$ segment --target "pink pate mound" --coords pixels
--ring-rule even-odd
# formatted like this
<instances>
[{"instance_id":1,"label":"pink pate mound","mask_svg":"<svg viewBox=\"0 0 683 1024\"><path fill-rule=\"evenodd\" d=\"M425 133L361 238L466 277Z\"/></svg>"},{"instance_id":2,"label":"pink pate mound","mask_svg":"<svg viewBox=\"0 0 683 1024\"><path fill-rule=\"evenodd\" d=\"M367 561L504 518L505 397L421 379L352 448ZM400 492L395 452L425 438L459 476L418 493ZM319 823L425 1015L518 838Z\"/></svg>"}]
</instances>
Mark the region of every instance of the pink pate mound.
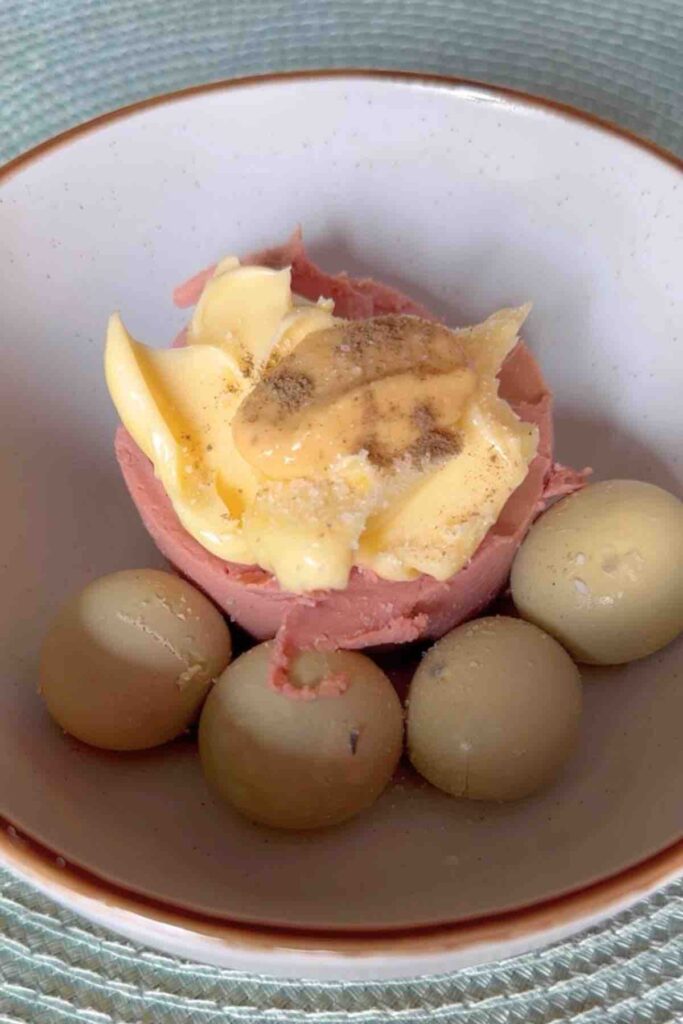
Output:
<instances>
[{"instance_id":1,"label":"pink pate mound","mask_svg":"<svg viewBox=\"0 0 683 1024\"><path fill-rule=\"evenodd\" d=\"M159 550L180 573L199 587L236 622L260 641L278 635L277 657L284 671L289 651L297 649L355 649L439 637L458 624L482 611L505 586L516 551L532 522L550 500L583 487L586 474L553 463L552 396L531 353L520 341L504 364L500 374L500 392L523 421L536 423L540 433L539 447L525 480L509 498L498 520L481 543L468 566L443 583L425 575L408 582L387 581L366 570L354 568L346 590L296 594L282 590L274 577L260 568L227 562L206 551L182 526L152 466L123 427L116 433L115 450L127 487L145 525ZM353 320L399 312L435 319L428 311L393 289L371 280L326 275L307 257L299 231L285 245L252 255L247 261L277 268L291 265L293 291L309 299L334 298L336 315ZM213 268L208 268L174 291L174 302L182 308L194 304Z\"/></svg>"}]
</instances>

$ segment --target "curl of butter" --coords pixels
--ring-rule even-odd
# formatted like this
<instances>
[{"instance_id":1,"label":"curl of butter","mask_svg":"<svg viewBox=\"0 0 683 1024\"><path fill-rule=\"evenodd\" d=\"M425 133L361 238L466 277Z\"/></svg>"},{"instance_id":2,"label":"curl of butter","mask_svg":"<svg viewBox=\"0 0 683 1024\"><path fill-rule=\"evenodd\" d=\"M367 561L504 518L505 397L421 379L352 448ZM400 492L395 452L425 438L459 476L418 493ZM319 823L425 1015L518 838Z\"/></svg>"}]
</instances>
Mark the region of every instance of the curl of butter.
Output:
<instances>
[{"instance_id":1,"label":"curl of butter","mask_svg":"<svg viewBox=\"0 0 683 1024\"><path fill-rule=\"evenodd\" d=\"M110 395L127 430L151 462L184 527L207 549L224 558L249 563L253 559L241 536L240 517L258 489L258 477L234 447L230 422L245 392L243 381L230 356L218 347L208 346L155 350L133 340L116 314L110 318L105 355L105 373Z\"/></svg>"}]
</instances>

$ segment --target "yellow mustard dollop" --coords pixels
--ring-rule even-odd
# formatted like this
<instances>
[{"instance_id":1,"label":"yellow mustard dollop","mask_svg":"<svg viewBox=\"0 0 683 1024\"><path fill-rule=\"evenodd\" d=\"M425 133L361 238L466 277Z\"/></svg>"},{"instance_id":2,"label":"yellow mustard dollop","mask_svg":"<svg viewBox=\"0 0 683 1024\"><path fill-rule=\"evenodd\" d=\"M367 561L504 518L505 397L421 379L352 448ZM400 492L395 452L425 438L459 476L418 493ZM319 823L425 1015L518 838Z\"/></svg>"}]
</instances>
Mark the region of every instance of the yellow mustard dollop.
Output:
<instances>
[{"instance_id":1,"label":"yellow mustard dollop","mask_svg":"<svg viewBox=\"0 0 683 1024\"><path fill-rule=\"evenodd\" d=\"M333 317L331 299L312 304L292 293L290 271L242 265L230 256L219 264L198 301L183 348L155 350L133 340L116 314L109 321L105 359L106 382L121 420L150 461L185 529L208 550L225 560L258 565L274 573L283 588L295 592L345 587L352 565L363 565L386 579L407 580L425 572L443 581L466 565L512 492L523 480L537 448L537 427L521 421L498 395L497 372L515 344L530 307L501 310L479 325L455 331L412 316L397 315L352 322Z\"/></svg>"}]
</instances>

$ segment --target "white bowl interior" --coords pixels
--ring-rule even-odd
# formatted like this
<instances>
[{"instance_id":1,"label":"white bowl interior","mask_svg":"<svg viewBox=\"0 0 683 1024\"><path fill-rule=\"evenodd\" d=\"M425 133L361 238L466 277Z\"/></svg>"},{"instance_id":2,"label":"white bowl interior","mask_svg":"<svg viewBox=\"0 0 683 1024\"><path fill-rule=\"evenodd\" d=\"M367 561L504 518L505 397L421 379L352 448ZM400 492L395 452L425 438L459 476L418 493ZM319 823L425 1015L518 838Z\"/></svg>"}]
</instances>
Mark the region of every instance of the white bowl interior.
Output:
<instances>
[{"instance_id":1,"label":"white bowl interior","mask_svg":"<svg viewBox=\"0 0 683 1024\"><path fill-rule=\"evenodd\" d=\"M680 242L683 225L677 170L647 151L579 120L474 89L402 81L333 78L269 83L199 94L137 113L76 137L19 169L3 186L0 219L2 502L0 617L4 655L0 680L0 811L68 860L136 891L215 914L257 922L373 927L452 920L537 901L612 873L673 842L683 829L680 644L624 669L586 670L586 709L580 749L553 790L515 805L498 807L449 800L406 771L368 814L345 826L320 834L284 835L253 827L214 801L204 786L193 747L187 740L144 755L107 756L67 739L51 724L36 694L36 659L47 620L65 596L92 577L118 568L161 564L126 495L111 449L115 419L102 374L103 334L108 313L116 308L141 340L166 344L185 318L170 304L171 287L217 257L281 240L300 222L314 255L329 268L371 273L430 303L453 324L472 322L500 306L531 299L536 303L526 334L557 394L558 457L577 466L592 464L598 476L634 476L676 490L681 481L682 404L672 383L680 366Z\"/></svg>"}]
</instances>

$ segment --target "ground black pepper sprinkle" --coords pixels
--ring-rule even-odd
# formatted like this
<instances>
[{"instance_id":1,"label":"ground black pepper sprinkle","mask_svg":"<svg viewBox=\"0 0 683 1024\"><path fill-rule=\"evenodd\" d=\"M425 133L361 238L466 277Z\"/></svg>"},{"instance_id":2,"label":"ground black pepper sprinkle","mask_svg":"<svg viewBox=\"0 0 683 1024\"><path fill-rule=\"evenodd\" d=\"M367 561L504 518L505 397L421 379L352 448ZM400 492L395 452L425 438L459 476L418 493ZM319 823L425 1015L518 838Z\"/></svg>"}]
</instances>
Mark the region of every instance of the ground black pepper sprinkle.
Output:
<instances>
[{"instance_id":1,"label":"ground black pepper sprinkle","mask_svg":"<svg viewBox=\"0 0 683 1024\"><path fill-rule=\"evenodd\" d=\"M241 355L241 367L242 371L246 377L251 377L254 369L254 362L253 355L249 352L243 352Z\"/></svg>"},{"instance_id":2,"label":"ground black pepper sprinkle","mask_svg":"<svg viewBox=\"0 0 683 1024\"><path fill-rule=\"evenodd\" d=\"M366 437L359 442L358 449L360 451L364 450L367 452L368 460L371 464L379 468L388 468L396 458L396 453L387 451L377 440L375 437Z\"/></svg>"},{"instance_id":3,"label":"ground black pepper sprinkle","mask_svg":"<svg viewBox=\"0 0 683 1024\"><path fill-rule=\"evenodd\" d=\"M429 403L421 403L416 406L412 413L411 417L415 425L423 432L430 430L434 425L435 419Z\"/></svg>"},{"instance_id":4,"label":"ground black pepper sprinkle","mask_svg":"<svg viewBox=\"0 0 683 1024\"><path fill-rule=\"evenodd\" d=\"M303 373L293 373L282 371L265 380L280 405L288 412L296 411L310 399L314 390L314 383L309 376Z\"/></svg>"},{"instance_id":5,"label":"ground black pepper sprinkle","mask_svg":"<svg viewBox=\"0 0 683 1024\"><path fill-rule=\"evenodd\" d=\"M462 448L462 441L458 433L442 428L433 428L424 432L407 450L406 454L415 461L432 460L443 458L457 454Z\"/></svg>"}]
</instances>

